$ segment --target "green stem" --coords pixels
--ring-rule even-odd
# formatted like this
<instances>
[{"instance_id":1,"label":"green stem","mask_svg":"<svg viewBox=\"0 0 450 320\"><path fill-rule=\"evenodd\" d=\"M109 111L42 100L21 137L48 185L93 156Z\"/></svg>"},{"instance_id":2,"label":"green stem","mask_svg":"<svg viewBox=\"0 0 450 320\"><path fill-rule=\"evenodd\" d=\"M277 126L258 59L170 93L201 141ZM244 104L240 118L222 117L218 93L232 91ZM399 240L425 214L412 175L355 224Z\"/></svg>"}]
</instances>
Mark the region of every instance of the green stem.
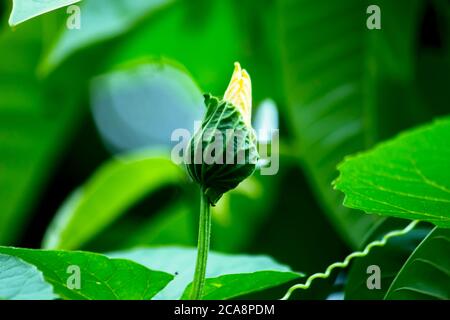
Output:
<instances>
[{"instance_id":1,"label":"green stem","mask_svg":"<svg viewBox=\"0 0 450 320\"><path fill-rule=\"evenodd\" d=\"M206 269L209 248L210 244L211 222L211 218L210 207L209 202L204 193L201 189L200 202L200 212L199 225L197 255L196 267L195 270L193 283L190 298L192 300L199 300L202 298L205 281Z\"/></svg>"}]
</instances>

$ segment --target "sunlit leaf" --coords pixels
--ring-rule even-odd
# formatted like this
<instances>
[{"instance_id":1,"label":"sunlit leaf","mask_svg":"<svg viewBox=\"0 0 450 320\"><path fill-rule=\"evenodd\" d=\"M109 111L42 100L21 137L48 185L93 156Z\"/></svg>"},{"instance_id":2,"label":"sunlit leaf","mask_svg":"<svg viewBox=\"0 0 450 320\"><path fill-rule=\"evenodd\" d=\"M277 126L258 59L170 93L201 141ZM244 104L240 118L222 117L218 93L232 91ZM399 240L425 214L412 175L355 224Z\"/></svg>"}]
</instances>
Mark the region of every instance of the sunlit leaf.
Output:
<instances>
[{"instance_id":1,"label":"sunlit leaf","mask_svg":"<svg viewBox=\"0 0 450 320\"><path fill-rule=\"evenodd\" d=\"M51 285L45 281L42 273L34 266L25 262L17 257L1 254L0 255L0 299L15 300L28 300L32 299L43 300L51 300L56 298Z\"/></svg>"},{"instance_id":2,"label":"sunlit leaf","mask_svg":"<svg viewBox=\"0 0 450 320\"><path fill-rule=\"evenodd\" d=\"M291 272L267 271L258 271L260 272L248 273L244 273L224 275L219 277L206 279L204 293L202 299L207 300L223 300L235 298L247 294L256 292L282 284L299 278L301 275ZM189 284L182 296L182 299L189 299L192 284Z\"/></svg>"},{"instance_id":3,"label":"sunlit leaf","mask_svg":"<svg viewBox=\"0 0 450 320\"><path fill-rule=\"evenodd\" d=\"M402 134L390 141L382 143L372 150L349 158L339 165L340 176L335 183L335 188L345 193L344 205L371 213L409 219L418 219L430 222L441 227L450 228L450 173L449 169L450 149L450 119L446 118L433 123Z\"/></svg>"},{"instance_id":4,"label":"sunlit leaf","mask_svg":"<svg viewBox=\"0 0 450 320\"><path fill-rule=\"evenodd\" d=\"M52 285L55 292L63 299L73 299L77 300L92 299L104 300L105 299L146 300L150 299L173 279L172 275L163 272L150 270L132 261L119 259L111 259L99 254L77 251L55 251L24 249L8 247L0 247L0 253L5 254L19 258L36 267L42 272L46 281ZM72 278L79 276L79 289L76 285Z\"/></svg>"},{"instance_id":5,"label":"sunlit leaf","mask_svg":"<svg viewBox=\"0 0 450 320\"><path fill-rule=\"evenodd\" d=\"M60 8L66 6L79 2L80 0L23 0L13 0L13 8L9 19L9 23L11 26L15 26L23 22L45 13L47 13Z\"/></svg>"},{"instance_id":6,"label":"sunlit leaf","mask_svg":"<svg viewBox=\"0 0 450 320\"><path fill-rule=\"evenodd\" d=\"M91 101L94 119L105 143L115 152L120 152L157 146L169 149L175 145L171 138L176 129L188 131L193 135L195 121L200 121L205 110L202 93L194 81L186 71L175 63L167 60L146 59L110 72L95 78L91 87Z\"/></svg>"}]
</instances>

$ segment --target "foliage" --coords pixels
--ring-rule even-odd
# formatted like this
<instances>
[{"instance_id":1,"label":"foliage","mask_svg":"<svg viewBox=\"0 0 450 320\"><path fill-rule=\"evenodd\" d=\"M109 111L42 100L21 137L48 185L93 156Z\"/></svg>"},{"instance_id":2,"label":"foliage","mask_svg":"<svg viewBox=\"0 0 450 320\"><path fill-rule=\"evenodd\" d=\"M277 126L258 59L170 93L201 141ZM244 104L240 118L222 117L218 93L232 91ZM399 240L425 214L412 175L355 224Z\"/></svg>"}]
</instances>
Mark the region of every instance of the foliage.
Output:
<instances>
[{"instance_id":1,"label":"foliage","mask_svg":"<svg viewBox=\"0 0 450 320\"><path fill-rule=\"evenodd\" d=\"M152 271L136 263L121 259L110 259L102 255L85 252L49 251L1 247L0 253L19 258L36 267L42 272L47 283L51 285L60 298L77 300L84 299L150 299L170 282L173 276L163 272ZM88 272L80 273L80 283L79 288L70 288L69 266L76 266ZM25 282L21 290L25 291L30 290L29 283ZM136 279L131 283L129 279ZM124 286L124 282L130 285Z\"/></svg>"},{"instance_id":2,"label":"foliage","mask_svg":"<svg viewBox=\"0 0 450 320\"><path fill-rule=\"evenodd\" d=\"M386 299L439 299L446 300L450 299L450 275L448 271L450 266L450 261L449 256L445 254L450 248L450 233L448 229L435 228L414 251L397 275L385 296Z\"/></svg>"},{"instance_id":3,"label":"foliage","mask_svg":"<svg viewBox=\"0 0 450 320\"><path fill-rule=\"evenodd\" d=\"M347 159L339 167L341 174L335 183L335 187L345 193L344 205L355 208L361 209L367 212L409 219L419 219L433 223L439 227L450 228L450 173L447 169L450 156L448 141L450 137L450 118L440 120L433 124L403 134L395 139L380 145L373 150Z\"/></svg>"},{"instance_id":4,"label":"foliage","mask_svg":"<svg viewBox=\"0 0 450 320\"><path fill-rule=\"evenodd\" d=\"M13 0L13 9L9 21L10 26L15 26L25 21L33 18L37 16L57 9L63 7L79 2L81 0L48 0L44 2L35 0L28 1L20 0Z\"/></svg>"},{"instance_id":5,"label":"foliage","mask_svg":"<svg viewBox=\"0 0 450 320\"><path fill-rule=\"evenodd\" d=\"M450 6L446 0L361 1L251 0L212 1L194 0L13 0L0 3L0 190L0 299L188 299L194 274L199 204L197 186L183 167L170 161L175 144L185 142L170 134L179 127L191 133L207 111L201 99L205 92L221 100L235 61L239 61L252 75L253 123L240 123L257 128L280 124L279 152L272 148L278 141L268 141L269 151L280 160L277 175L264 176L259 169L235 189L222 195L211 209L212 235L203 299L280 298L288 292L293 299L323 299L337 296L346 299L449 299L450 155L449 81L450 69ZM369 30L366 25L368 4L381 7L381 30ZM379 265L382 277L380 290L367 289L368 265ZM67 11L69 4L80 7L80 29L68 29L67 18L76 19L77 11ZM277 117L264 115L263 103L273 104ZM81 287L70 287L79 266Z\"/></svg>"}]
</instances>

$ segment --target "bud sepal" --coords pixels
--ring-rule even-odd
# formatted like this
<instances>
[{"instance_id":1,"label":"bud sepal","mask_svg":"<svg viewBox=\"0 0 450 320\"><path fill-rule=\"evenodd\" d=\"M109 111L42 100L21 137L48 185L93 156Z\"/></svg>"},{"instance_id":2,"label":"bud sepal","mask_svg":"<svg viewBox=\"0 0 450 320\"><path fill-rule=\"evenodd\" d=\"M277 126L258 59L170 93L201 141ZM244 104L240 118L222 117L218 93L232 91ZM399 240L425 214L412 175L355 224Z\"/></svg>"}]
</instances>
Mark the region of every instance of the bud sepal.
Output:
<instances>
[{"instance_id":1,"label":"bud sepal","mask_svg":"<svg viewBox=\"0 0 450 320\"><path fill-rule=\"evenodd\" d=\"M205 100L207 111L201 126L189 143L186 164L187 170L191 178L200 185L210 204L214 206L224 193L234 188L254 172L259 158L257 150L257 143L255 131L244 118L239 108L225 100L221 100L206 93Z\"/></svg>"}]
</instances>

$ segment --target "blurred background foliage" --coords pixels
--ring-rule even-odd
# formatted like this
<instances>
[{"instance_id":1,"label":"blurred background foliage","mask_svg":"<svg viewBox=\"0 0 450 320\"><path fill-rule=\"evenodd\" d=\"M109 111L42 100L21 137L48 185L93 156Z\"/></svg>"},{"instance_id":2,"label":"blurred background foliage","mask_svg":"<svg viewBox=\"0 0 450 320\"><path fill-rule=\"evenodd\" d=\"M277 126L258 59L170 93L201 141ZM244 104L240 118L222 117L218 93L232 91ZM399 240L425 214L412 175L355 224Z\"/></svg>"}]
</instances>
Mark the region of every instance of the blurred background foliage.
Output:
<instances>
[{"instance_id":1,"label":"blurred background foliage","mask_svg":"<svg viewBox=\"0 0 450 320\"><path fill-rule=\"evenodd\" d=\"M239 0L145 0L85 0L81 2L81 30L66 29L67 12L63 8L11 28L7 24L11 1L0 2L2 24L0 38L0 244L39 248L84 249L101 252L147 245L196 245L198 190L187 178L183 169L170 162L171 132L178 127L193 130L193 122L202 118L203 110L202 93L223 94L236 60L251 73L253 86L254 118L265 119L262 102L270 102L272 109L269 124L255 123L255 127L274 126L280 129L280 172L274 176L263 176L257 173L223 198L214 209L212 250L226 252L264 253L307 274L319 271L376 236L398 222L342 207L343 195L332 189L331 182L337 175L336 165L347 155L363 150L405 129L449 112L450 100L449 84L450 6L447 0L379 0L373 1ZM382 30L368 30L366 9L370 3L381 7ZM306 295L310 298L326 297L336 289L332 287L334 278L317 282ZM419 231L403 241L414 243L424 238ZM399 257L394 243L389 250ZM352 269L350 279L358 277ZM345 294L351 297L356 287Z\"/></svg>"}]
</instances>

